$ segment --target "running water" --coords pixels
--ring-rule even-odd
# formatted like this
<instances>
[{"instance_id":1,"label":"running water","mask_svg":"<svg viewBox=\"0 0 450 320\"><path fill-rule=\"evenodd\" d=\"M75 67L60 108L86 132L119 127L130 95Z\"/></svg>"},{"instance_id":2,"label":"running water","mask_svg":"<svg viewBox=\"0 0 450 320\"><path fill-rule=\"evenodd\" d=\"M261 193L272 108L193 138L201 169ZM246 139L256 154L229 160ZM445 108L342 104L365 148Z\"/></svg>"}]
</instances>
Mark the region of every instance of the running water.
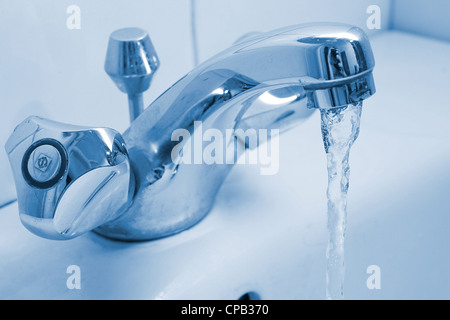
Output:
<instances>
[{"instance_id":1,"label":"running water","mask_svg":"<svg viewBox=\"0 0 450 320\"><path fill-rule=\"evenodd\" d=\"M350 170L349 165L349 155L351 147L359 135L360 120L362 108L362 103L355 105L350 105L346 107L327 110L321 110L322 128L322 132L325 149L327 154L328 180L328 188L327 192L328 202L328 225L329 239L327 251L327 299L332 300L337 300L344 299L344 276L345 272L344 257L344 244L346 225L347 212L346 212Z\"/></svg>"}]
</instances>

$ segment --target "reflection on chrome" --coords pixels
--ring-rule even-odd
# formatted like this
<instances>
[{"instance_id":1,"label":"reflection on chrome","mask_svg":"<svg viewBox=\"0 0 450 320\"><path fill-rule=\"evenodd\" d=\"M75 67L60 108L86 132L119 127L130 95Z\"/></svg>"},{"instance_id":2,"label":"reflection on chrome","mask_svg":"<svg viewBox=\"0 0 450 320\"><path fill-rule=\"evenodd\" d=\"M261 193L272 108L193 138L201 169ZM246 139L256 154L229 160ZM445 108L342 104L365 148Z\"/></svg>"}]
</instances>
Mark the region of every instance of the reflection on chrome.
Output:
<instances>
[{"instance_id":1,"label":"reflection on chrome","mask_svg":"<svg viewBox=\"0 0 450 320\"><path fill-rule=\"evenodd\" d=\"M233 165L213 164L190 165L172 157L172 150L179 142L171 140L172 134L176 129L185 129L193 135L195 122L201 121L204 129L217 129L225 136L227 129L277 129L281 132L299 124L317 109L329 109L358 103L374 94L375 90L372 75L374 60L368 39L360 29L348 25L332 24L310 24L290 27L244 37L236 44L197 67L171 87L140 114L141 92L150 86L150 81L159 64L150 41L145 39L147 54L139 51L140 59L133 56L137 51L126 50L146 38L145 34L132 29L125 29L115 33L113 44L108 51L106 69L120 89L129 94L131 118L135 119L123 136L111 129L88 128L66 125L34 117L28 119L18 126L8 141L6 148L15 177L21 219L27 228L40 236L53 239L69 239L93 229L104 236L122 240L147 240L172 235L196 224L210 211L219 188ZM60 168L56 175L59 179L36 184L25 177L27 158L37 145L46 141L56 141L49 144L60 151ZM122 59L151 66L131 75L121 68L113 68ZM226 144L238 138L232 134ZM150 59L147 64L143 57Z\"/></svg>"}]
</instances>

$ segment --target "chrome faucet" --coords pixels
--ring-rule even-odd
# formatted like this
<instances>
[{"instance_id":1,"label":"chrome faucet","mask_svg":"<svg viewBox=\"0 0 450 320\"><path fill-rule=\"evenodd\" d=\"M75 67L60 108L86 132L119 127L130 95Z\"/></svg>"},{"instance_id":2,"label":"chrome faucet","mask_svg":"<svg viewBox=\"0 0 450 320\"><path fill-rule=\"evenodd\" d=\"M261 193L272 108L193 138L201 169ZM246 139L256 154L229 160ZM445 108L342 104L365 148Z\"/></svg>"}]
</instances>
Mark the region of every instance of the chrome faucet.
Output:
<instances>
[{"instance_id":1,"label":"chrome faucet","mask_svg":"<svg viewBox=\"0 0 450 320\"><path fill-rule=\"evenodd\" d=\"M375 93L373 78L374 60L369 41L364 32L355 27L338 24L310 24L290 27L242 38L239 42L194 69L165 92L140 114L142 100L137 95L147 88L159 62L150 41L140 30L129 29L114 33L110 42L105 68L122 91L129 93L131 118L136 118L122 135L112 129L71 126L35 117L28 118L18 126L6 144L6 148L15 177L21 221L29 230L43 237L53 239L70 239L91 230L110 238L131 241L148 240L172 235L195 225L210 211L219 189L233 164L185 164L182 159L182 152L173 152L180 140L173 139L173 134L178 128L195 135L196 124L201 122L203 128L213 128L221 131L253 128L286 130L300 123L318 108L325 109L342 107L361 102ZM237 143L236 149L244 149L252 147L236 135L227 136L226 145ZM188 139L181 144L187 147Z\"/></svg>"}]
</instances>

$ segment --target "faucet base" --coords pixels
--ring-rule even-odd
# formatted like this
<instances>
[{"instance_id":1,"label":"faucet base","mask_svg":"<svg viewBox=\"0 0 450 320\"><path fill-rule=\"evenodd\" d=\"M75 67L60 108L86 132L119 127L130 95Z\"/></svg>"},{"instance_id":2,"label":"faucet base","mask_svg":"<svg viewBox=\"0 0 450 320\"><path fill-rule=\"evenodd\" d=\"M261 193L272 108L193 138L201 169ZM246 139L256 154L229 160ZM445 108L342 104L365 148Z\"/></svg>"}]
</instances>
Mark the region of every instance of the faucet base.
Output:
<instances>
[{"instance_id":1,"label":"faucet base","mask_svg":"<svg viewBox=\"0 0 450 320\"><path fill-rule=\"evenodd\" d=\"M193 227L202 221L206 217L209 212L209 210L201 214L197 214L194 220L186 220L176 226L172 226L165 229L150 229L142 230L142 228L135 228L129 225L125 225L118 223L111 223L92 230L97 234L109 239L127 242L139 242L155 240L175 235L180 233Z\"/></svg>"},{"instance_id":2,"label":"faucet base","mask_svg":"<svg viewBox=\"0 0 450 320\"><path fill-rule=\"evenodd\" d=\"M120 218L99 227L94 230L99 235L116 240L133 242L154 240L170 236L177 234L194 226L204 219L211 209L217 192L220 186L214 186L217 190L200 201L194 201L189 208L184 201L177 201L177 199L163 200L163 196L167 194L163 192L151 201L146 200L141 203L136 198L132 207L125 212ZM185 197L195 197L195 195L177 195L181 199L185 199Z\"/></svg>"}]
</instances>

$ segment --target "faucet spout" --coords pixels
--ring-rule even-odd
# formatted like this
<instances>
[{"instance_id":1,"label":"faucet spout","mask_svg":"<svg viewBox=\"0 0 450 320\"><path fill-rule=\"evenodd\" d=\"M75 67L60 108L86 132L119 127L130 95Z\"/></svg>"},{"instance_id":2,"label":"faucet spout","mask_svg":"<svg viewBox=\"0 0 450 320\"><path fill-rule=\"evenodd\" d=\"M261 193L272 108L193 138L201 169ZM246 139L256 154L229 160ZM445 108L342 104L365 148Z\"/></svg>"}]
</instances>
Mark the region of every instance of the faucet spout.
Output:
<instances>
[{"instance_id":1,"label":"faucet spout","mask_svg":"<svg viewBox=\"0 0 450 320\"><path fill-rule=\"evenodd\" d=\"M200 65L170 88L149 106L131 125L123 136L127 145L133 171L136 178L136 191L128 209L119 219L101 226L95 231L109 237L125 240L145 240L163 237L182 231L198 222L210 211L219 188L232 167L233 162L213 163L185 163L183 156L191 146L200 122L203 130L214 129L223 133L225 147L240 139L238 134L227 135L226 130L236 132L240 129L276 129L283 131L296 125L311 115L315 108L328 109L359 103L375 93L372 71L374 67L374 60L369 41L363 31L352 26L336 24L313 24L289 27L258 35L237 44ZM173 133L186 132L180 144L180 136ZM244 138L241 148L248 148Z\"/></svg>"}]
</instances>

